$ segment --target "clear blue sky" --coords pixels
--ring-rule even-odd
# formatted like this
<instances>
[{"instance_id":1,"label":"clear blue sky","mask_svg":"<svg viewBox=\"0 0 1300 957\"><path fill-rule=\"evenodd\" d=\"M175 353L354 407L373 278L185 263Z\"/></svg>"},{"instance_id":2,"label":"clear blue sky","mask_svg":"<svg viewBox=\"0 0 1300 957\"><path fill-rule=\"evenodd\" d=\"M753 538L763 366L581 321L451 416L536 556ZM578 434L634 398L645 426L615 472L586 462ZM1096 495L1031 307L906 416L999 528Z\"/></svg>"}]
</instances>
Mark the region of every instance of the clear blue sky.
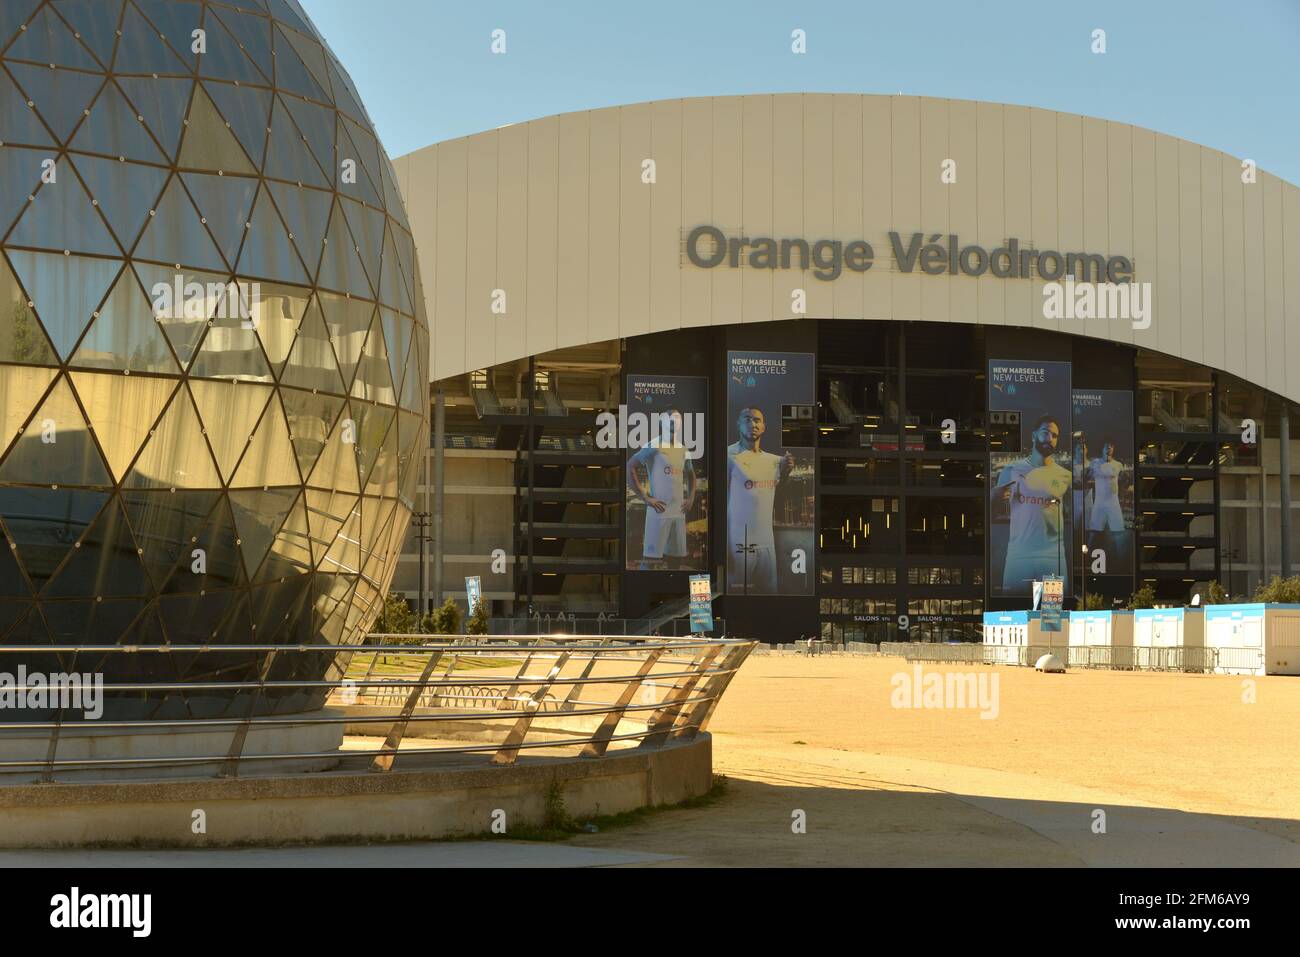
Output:
<instances>
[{"instance_id":1,"label":"clear blue sky","mask_svg":"<svg viewBox=\"0 0 1300 957\"><path fill-rule=\"evenodd\" d=\"M1023 104L1128 122L1253 159L1264 169L1300 185L1300 0L888 0L854 0L808 5L770 0L510 0L301 0L352 76L392 157L437 141L557 113L663 98L765 92L843 92L898 93ZM507 54L490 53L490 34L496 27L506 31ZM808 54L791 54L791 30L807 31ZM1094 28L1106 30L1107 54L1089 52Z\"/></svg>"}]
</instances>

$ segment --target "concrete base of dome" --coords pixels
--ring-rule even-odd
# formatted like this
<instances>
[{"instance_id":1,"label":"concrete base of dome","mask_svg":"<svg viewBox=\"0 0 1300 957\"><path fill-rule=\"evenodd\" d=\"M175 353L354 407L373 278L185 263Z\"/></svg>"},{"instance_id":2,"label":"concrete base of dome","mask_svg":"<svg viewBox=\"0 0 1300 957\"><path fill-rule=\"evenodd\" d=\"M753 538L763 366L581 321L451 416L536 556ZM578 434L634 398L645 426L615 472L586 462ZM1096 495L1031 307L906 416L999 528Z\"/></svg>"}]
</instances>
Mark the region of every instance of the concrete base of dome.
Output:
<instances>
[{"instance_id":1,"label":"concrete base of dome","mask_svg":"<svg viewBox=\"0 0 1300 957\"><path fill-rule=\"evenodd\" d=\"M712 785L711 737L704 732L689 740L670 741L660 749L625 748L595 760L526 752L514 766L490 765L490 754L405 755L389 773L372 773L368 756L345 756L339 768L325 773L176 780L93 782L0 787L0 848L113 847L203 847L432 839L497 833L507 837L544 825L553 796L559 794L568 813L578 820L650 806L677 803L707 793Z\"/></svg>"},{"instance_id":2,"label":"concrete base of dome","mask_svg":"<svg viewBox=\"0 0 1300 957\"><path fill-rule=\"evenodd\" d=\"M222 771L222 762L185 760L229 753L236 726L223 725L210 728L162 728L158 730L128 731L100 728L88 723L64 725L59 731L54 756L57 762L119 760L174 760L176 764L60 766L54 773L55 782L98 782L213 777ZM344 714L329 708L288 717L314 719L273 726L250 726L244 743L242 755L309 754L337 752L343 742ZM0 766L0 787L34 783L44 776L44 763L49 760L49 731L0 730L0 763L32 762L20 767ZM318 758L266 759L240 762L240 776L329 770L338 764L339 757L330 756Z\"/></svg>"}]
</instances>

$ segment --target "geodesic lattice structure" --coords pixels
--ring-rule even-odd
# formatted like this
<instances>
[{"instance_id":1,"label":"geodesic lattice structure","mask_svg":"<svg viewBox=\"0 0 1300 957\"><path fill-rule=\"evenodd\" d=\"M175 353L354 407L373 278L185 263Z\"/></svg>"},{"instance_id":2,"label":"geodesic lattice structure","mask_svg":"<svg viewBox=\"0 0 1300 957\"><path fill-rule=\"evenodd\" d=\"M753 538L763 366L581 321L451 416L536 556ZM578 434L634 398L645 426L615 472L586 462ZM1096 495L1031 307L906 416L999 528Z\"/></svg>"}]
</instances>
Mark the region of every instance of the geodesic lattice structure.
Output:
<instances>
[{"instance_id":1,"label":"geodesic lattice structure","mask_svg":"<svg viewBox=\"0 0 1300 957\"><path fill-rule=\"evenodd\" d=\"M392 171L350 80L295 0L2 0L0 24L0 644L351 644L377 614L411 513L427 431L428 337L412 239ZM30 669L103 670L108 679L194 680L256 677L259 657L232 653L218 661L156 654L128 667L125 655L29 660ZM145 714L221 711L230 699L155 695L142 698ZM272 703L283 709L319 702L321 696L286 694ZM298 657L270 676L306 675L314 666Z\"/></svg>"}]
</instances>

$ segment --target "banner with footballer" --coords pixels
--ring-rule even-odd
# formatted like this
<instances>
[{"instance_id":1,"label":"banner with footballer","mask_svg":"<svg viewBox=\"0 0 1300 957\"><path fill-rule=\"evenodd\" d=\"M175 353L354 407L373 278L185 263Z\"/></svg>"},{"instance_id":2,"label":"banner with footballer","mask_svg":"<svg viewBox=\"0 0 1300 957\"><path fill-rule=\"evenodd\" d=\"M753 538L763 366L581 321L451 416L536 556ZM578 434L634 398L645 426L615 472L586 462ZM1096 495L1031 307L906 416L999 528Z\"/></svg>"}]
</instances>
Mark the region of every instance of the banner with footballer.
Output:
<instances>
[{"instance_id":1,"label":"banner with footballer","mask_svg":"<svg viewBox=\"0 0 1300 957\"><path fill-rule=\"evenodd\" d=\"M641 374L628 374L626 381L627 401L625 411L627 460L625 490L625 568L629 571L707 571L708 507L707 447L704 423L708 399L708 380L704 377Z\"/></svg>"},{"instance_id":2,"label":"banner with footballer","mask_svg":"<svg viewBox=\"0 0 1300 957\"><path fill-rule=\"evenodd\" d=\"M1075 390L1073 394L1072 466L1074 497L1073 522L1075 540L1088 546L1088 575L1100 574L1130 576L1134 574L1135 550L1133 395L1128 390ZM1095 552L1100 548L1105 570L1101 572Z\"/></svg>"},{"instance_id":3,"label":"banner with footballer","mask_svg":"<svg viewBox=\"0 0 1300 957\"><path fill-rule=\"evenodd\" d=\"M1034 582L1052 574L1064 577L1067 590L1071 579L1072 472L1070 448L1072 404L1070 363L996 359L989 362L990 466L989 578L992 595L1031 599Z\"/></svg>"},{"instance_id":4,"label":"banner with footballer","mask_svg":"<svg viewBox=\"0 0 1300 957\"><path fill-rule=\"evenodd\" d=\"M800 353L728 351L727 491L727 593L734 595L808 595L814 593L815 491L815 458L814 447L816 384L815 355Z\"/></svg>"}]
</instances>

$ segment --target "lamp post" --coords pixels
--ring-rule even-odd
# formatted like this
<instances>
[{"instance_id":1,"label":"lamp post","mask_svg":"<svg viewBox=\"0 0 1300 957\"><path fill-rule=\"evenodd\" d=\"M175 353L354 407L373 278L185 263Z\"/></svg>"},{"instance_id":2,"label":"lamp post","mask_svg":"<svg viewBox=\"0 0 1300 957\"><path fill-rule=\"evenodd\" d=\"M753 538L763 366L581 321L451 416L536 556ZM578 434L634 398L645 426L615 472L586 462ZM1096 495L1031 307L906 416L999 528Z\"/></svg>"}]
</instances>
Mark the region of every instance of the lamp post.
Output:
<instances>
[{"instance_id":1,"label":"lamp post","mask_svg":"<svg viewBox=\"0 0 1300 957\"><path fill-rule=\"evenodd\" d=\"M412 513L412 522L416 530L419 557L418 580L418 601L417 628L427 611L425 590L426 572L426 544L433 537L427 533L432 523L432 514L424 511Z\"/></svg>"}]
</instances>

